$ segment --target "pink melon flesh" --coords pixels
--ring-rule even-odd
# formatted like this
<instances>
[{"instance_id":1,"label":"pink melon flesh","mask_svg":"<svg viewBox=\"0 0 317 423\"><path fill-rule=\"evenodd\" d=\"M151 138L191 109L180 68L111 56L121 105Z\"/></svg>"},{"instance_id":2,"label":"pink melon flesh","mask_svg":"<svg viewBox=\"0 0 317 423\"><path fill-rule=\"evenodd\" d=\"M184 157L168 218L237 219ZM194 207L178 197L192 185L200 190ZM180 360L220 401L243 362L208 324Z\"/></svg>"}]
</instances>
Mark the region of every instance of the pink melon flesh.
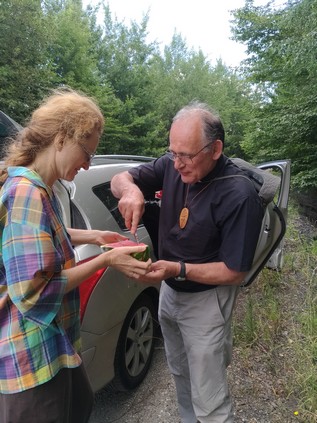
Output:
<instances>
[{"instance_id":1,"label":"pink melon flesh","mask_svg":"<svg viewBox=\"0 0 317 423\"><path fill-rule=\"evenodd\" d=\"M124 247L135 246L144 246L146 247L144 251L140 252L132 253L131 256L141 261L147 261L150 257L150 251L149 246L143 243L138 243L128 239L129 240L120 241L103 245L100 247L106 250L110 250L114 248Z\"/></svg>"}]
</instances>

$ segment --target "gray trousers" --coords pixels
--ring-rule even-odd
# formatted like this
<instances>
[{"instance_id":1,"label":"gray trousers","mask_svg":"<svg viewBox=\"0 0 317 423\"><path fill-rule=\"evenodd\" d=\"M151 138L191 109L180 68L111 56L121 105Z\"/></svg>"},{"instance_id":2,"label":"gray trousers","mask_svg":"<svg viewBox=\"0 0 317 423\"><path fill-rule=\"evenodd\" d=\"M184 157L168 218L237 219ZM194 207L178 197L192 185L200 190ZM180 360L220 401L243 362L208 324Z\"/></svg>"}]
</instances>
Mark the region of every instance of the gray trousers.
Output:
<instances>
[{"instance_id":1,"label":"gray trousers","mask_svg":"<svg viewBox=\"0 0 317 423\"><path fill-rule=\"evenodd\" d=\"M80 367L72 369L67 368L60 370L58 374L51 380L43 384L19 393L9 394L0 394L0 423L87 423L92 410L94 396L85 370L82 364Z\"/></svg>"},{"instance_id":2,"label":"gray trousers","mask_svg":"<svg viewBox=\"0 0 317 423\"><path fill-rule=\"evenodd\" d=\"M207 291L196 293L177 292L163 282L160 293L159 319L164 340L168 365L175 381L180 415L182 423L194 423L198 421L202 423L233 423L233 410L228 387L226 369L231 360L232 348L231 322L233 309L238 290L236 286L223 286Z\"/></svg>"}]
</instances>

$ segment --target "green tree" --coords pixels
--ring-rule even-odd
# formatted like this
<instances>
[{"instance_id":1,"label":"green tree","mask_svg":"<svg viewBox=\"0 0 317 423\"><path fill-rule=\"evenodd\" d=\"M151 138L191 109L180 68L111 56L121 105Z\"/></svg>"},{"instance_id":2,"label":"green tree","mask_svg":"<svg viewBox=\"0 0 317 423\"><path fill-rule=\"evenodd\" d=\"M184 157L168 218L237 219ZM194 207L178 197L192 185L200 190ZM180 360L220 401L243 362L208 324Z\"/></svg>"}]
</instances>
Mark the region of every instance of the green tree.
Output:
<instances>
[{"instance_id":1,"label":"green tree","mask_svg":"<svg viewBox=\"0 0 317 423\"><path fill-rule=\"evenodd\" d=\"M107 131L116 126L116 122L115 111L119 108L120 102L116 97L110 83L101 73L99 67L99 58L98 54L102 41L103 30L97 24L97 18L98 8L89 7L86 11L83 10L81 0L64 0L59 2L55 0L50 0L49 7L46 8L51 21L51 28L53 41L50 47L50 55L55 72L55 79L54 84L57 86L65 85L83 92L94 97L98 102L106 118L106 130L99 144L97 152L100 154L115 152L108 146L112 144L112 137L108 137Z\"/></svg>"},{"instance_id":2,"label":"green tree","mask_svg":"<svg viewBox=\"0 0 317 423\"><path fill-rule=\"evenodd\" d=\"M48 85L49 86L53 75L49 58L47 54L47 48L50 42L48 23L41 8L41 1L37 0L0 0L0 108L22 124L26 116L37 106L39 98L43 96Z\"/></svg>"},{"instance_id":3,"label":"green tree","mask_svg":"<svg viewBox=\"0 0 317 423\"><path fill-rule=\"evenodd\" d=\"M247 152L258 160L288 158L292 160L293 183L297 187L304 189L317 189L317 68L316 64L317 46L316 20L317 16L317 0L288 1L284 8L274 8L272 3L264 7L254 7L252 1L247 1L245 7L236 11L234 33L237 40L246 43L250 57L246 63L246 71L250 79L255 85L255 90L261 99L260 107L253 109L252 118L244 145Z\"/></svg>"},{"instance_id":4,"label":"green tree","mask_svg":"<svg viewBox=\"0 0 317 423\"><path fill-rule=\"evenodd\" d=\"M164 145L165 150L168 139L168 129L173 116L179 109L193 100L199 100L208 104L220 115L226 130L225 154L243 157L240 143L244 136L245 124L249 114L249 88L235 71L225 66L219 59L213 67L201 51L196 52L188 49L185 42L179 34L174 34L171 44L165 47L164 56L156 59L153 74L158 110L165 128Z\"/></svg>"},{"instance_id":5,"label":"green tree","mask_svg":"<svg viewBox=\"0 0 317 423\"><path fill-rule=\"evenodd\" d=\"M109 83L115 94L117 102L113 115L112 125L106 126L106 142L105 146L108 152L124 154L150 154L151 148L149 137L149 133L154 130L157 123L157 116L153 99L152 89L153 83L150 76L151 59L157 52L157 47L155 43L146 44L148 16L144 16L140 24L132 21L130 27L112 17L109 7L104 5L104 23L102 43L100 45L98 54L99 62L99 69L103 82Z\"/></svg>"},{"instance_id":6,"label":"green tree","mask_svg":"<svg viewBox=\"0 0 317 423\"><path fill-rule=\"evenodd\" d=\"M55 74L55 85L67 85L85 91L98 82L97 63L95 56L94 44L91 30L90 17L82 9L81 1L77 0L66 0L59 3L55 0L46 5L47 17L50 23L51 43L49 47L49 52Z\"/></svg>"},{"instance_id":7,"label":"green tree","mask_svg":"<svg viewBox=\"0 0 317 423\"><path fill-rule=\"evenodd\" d=\"M225 67L219 60L213 67L202 52L189 49L180 34L175 33L170 44L161 52L157 43L147 43L148 14L144 16L140 23L132 22L129 27L111 16L110 8L101 2L104 12L104 23L97 25L98 7L90 7L83 11L81 0L6 0L0 0L0 40L1 44L0 71L1 108L22 123L24 117L28 115L50 89L62 85L81 90L97 99L106 118L105 132L98 149L98 153L137 154L157 156L164 152L168 143L168 134L172 118L178 109L194 99L205 101L219 112L225 124L227 134L226 153L241 156L241 141L244 136L246 120L249 115L249 89L240 75Z\"/></svg>"}]
</instances>

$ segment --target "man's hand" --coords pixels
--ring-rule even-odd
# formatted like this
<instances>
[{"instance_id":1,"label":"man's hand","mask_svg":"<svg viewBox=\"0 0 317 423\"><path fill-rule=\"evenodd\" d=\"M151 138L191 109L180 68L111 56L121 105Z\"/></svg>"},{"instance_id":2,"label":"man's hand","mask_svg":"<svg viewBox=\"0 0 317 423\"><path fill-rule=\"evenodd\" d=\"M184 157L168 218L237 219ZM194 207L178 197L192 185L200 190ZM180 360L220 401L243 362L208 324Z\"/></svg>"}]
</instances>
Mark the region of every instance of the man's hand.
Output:
<instances>
[{"instance_id":1,"label":"man's hand","mask_svg":"<svg viewBox=\"0 0 317 423\"><path fill-rule=\"evenodd\" d=\"M145 204L144 197L140 190L136 187L138 189L134 189L129 192L124 193L118 203L118 207L120 212L124 219L127 228L133 235L136 233L138 225L141 219L145 209Z\"/></svg>"},{"instance_id":2,"label":"man's hand","mask_svg":"<svg viewBox=\"0 0 317 423\"><path fill-rule=\"evenodd\" d=\"M160 260L151 264L149 272L144 275L137 278L143 282L148 282L155 283L160 282L165 279L170 278L176 277L179 273L180 269L180 266L178 262Z\"/></svg>"},{"instance_id":3,"label":"man's hand","mask_svg":"<svg viewBox=\"0 0 317 423\"><path fill-rule=\"evenodd\" d=\"M132 177L127 171L114 175L111 181L111 190L114 196L119 199L118 206L119 210L121 214L124 219L126 227L133 235L136 233L138 225L144 212L145 208L145 203L143 194L134 182Z\"/></svg>"}]
</instances>

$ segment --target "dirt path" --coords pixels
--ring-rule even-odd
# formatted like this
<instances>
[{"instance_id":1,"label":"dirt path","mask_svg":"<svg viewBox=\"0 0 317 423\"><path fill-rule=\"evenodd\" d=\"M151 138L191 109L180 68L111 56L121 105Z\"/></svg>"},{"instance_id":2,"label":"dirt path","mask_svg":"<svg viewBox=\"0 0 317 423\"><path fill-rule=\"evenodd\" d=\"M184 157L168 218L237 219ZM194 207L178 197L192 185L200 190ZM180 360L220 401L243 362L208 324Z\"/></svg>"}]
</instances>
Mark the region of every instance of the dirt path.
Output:
<instances>
[{"instance_id":1,"label":"dirt path","mask_svg":"<svg viewBox=\"0 0 317 423\"><path fill-rule=\"evenodd\" d=\"M139 388L133 392L117 393L110 392L105 389L96 394L95 406L90 423L180 423L177 407L174 383L166 364L164 348L160 341L155 351L153 364L145 380ZM242 364L243 360L239 360L240 351L235 349L233 361L234 365L229 369L229 378L235 405L235 423L291 423L300 421L293 414L294 408L291 403L283 397L283 383L278 382L278 377L272 377L268 364L260 358L255 350L254 355L249 357L249 364L246 368Z\"/></svg>"},{"instance_id":2,"label":"dirt path","mask_svg":"<svg viewBox=\"0 0 317 423\"><path fill-rule=\"evenodd\" d=\"M89 423L179 423L175 389L173 381L166 364L165 353L162 340L158 340L153 359L153 363L145 380L135 391L122 393L116 393L110 392L106 389L99 392L96 396L95 405L91 419Z\"/></svg>"}]
</instances>

